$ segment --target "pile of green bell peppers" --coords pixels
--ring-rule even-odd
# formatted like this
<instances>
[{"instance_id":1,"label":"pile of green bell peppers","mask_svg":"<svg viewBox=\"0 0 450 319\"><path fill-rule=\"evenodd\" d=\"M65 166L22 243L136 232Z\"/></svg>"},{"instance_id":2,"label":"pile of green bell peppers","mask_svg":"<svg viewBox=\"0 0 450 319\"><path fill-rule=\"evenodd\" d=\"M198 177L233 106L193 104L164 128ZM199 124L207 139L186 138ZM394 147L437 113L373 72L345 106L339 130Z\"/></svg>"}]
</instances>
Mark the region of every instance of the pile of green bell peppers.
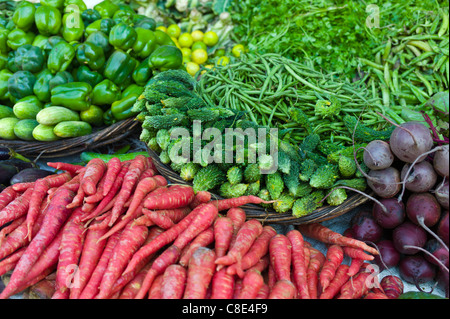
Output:
<instances>
[{"instance_id":1,"label":"pile of green bell peppers","mask_svg":"<svg viewBox=\"0 0 450 319\"><path fill-rule=\"evenodd\" d=\"M170 37L165 33L156 29L156 23L152 18L139 14L127 5L105 0L90 8L81 0L41 0L39 4L26 1L18 2L12 15L0 21L0 104L11 106L24 97L33 96L45 106L64 106L80 113L82 119L97 126L109 125L136 115L131 110L134 103L154 74L164 70L182 68L182 54Z\"/></svg>"}]
</instances>

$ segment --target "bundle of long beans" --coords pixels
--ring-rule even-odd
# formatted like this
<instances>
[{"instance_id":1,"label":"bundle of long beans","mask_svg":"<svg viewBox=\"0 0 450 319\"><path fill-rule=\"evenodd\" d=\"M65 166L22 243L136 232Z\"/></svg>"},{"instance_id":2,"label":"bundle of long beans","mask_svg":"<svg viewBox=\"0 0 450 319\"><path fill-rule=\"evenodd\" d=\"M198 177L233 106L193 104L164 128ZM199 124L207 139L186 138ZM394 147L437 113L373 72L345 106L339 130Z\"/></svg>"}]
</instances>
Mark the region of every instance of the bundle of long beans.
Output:
<instances>
[{"instance_id":1,"label":"bundle of long beans","mask_svg":"<svg viewBox=\"0 0 450 319\"><path fill-rule=\"evenodd\" d=\"M373 96L379 98L385 106L399 110L406 107L419 109L436 93L448 90L449 78L449 16L448 9L442 8L432 19L424 14L414 27L400 30L396 35L391 37L382 45L374 49L374 60L359 59L362 65L361 71L370 73L369 85L373 90Z\"/></svg>"},{"instance_id":2,"label":"bundle of long beans","mask_svg":"<svg viewBox=\"0 0 450 319\"><path fill-rule=\"evenodd\" d=\"M307 61L300 63L284 57L280 54L270 53L260 55L248 53L224 66L217 66L202 75L197 87L197 92L208 103L247 112L249 118L254 122L259 125L284 129L291 129L290 136L291 142L297 143L305 138L309 134L306 130L292 119L290 108L300 108L307 116L315 133L319 134L322 140L348 145L352 142L352 133L346 127L343 120L344 116L348 114L361 118L365 125L377 129L381 129L387 126L386 122L378 116L377 112L384 114L391 111L384 107L375 96L375 99L364 83L369 75L354 83L336 73L323 73L313 68L312 64ZM317 103L340 103L335 111L326 115L316 111Z\"/></svg>"}]
</instances>

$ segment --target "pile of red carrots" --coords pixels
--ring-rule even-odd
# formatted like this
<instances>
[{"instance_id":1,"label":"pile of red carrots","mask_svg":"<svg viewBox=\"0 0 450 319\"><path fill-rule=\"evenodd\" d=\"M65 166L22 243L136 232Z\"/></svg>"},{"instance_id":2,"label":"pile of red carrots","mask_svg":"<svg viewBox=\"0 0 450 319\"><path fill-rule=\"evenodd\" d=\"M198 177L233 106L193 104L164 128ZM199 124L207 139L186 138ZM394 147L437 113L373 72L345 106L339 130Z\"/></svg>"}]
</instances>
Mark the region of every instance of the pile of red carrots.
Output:
<instances>
[{"instance_id":1,"label":"pile of red carrots","mask_svg":"<svg viewBox=\"0 0 450 319\"><path fill-rule=\"evenodd\" d=\"M274 228L255 219L247 219L241 206L250 203L264 203L260 198L253 196L215 200L208 191L195 194L191 186L169 184L157 171L150 157L138 156L133 160L122 162L115 158L106 163L95 158L85 166L62 163L47 163L59 172L33 182L12 185L0 193L0 233L0 275L10 272L10 280L0 295L0 299L8 298L38 284L51 281L47 298L58 299L198 299L209 298L213 299L350 298L388 298L381 288L372 289L366 283L371 273L366 266L378 251L362 242L336 233L318 223L303 225L285 234L277 234ZM325 255L310 245L303 236L327 243L328 249ZM345 254L353 260L349 266L343 262Z\"/></svg>"}]
</instances>

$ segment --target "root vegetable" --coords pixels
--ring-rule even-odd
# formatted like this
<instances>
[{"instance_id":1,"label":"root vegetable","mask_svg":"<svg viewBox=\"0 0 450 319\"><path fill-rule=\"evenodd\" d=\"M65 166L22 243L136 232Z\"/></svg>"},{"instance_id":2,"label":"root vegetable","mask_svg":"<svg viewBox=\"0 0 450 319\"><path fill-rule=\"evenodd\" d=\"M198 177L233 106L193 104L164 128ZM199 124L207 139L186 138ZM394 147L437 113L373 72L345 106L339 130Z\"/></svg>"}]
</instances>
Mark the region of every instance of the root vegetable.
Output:
<instances>
[{"instance_id":1,"label":"root vegetable","mask_svg":"<svg viewBox=\"0 0 450 319\"><path fill-rule=\"evenodd\" d=\"M435 189L435 193L434 194L437 200L442 207L444 209L448 210L449 208L449 182L447 181L440 183L438 187Z\"/></svg>"},{"instance_id":2,"label":"root vegetable","mask_svg":"<svg viewBox=\"0 0 450 319\"><path fill-rule=\"evenodd\" d=\"M400 252L396 249L392 241L393 240L385 239L377 242L377 247L380 252L378 256L375 256L374 263L382 270L392 268L397 266L400 260L401 256Z\"/></svg>"},{"instance_id":3,"label":"root vegetable","mask_svg":"<svg viewBox=\"0 0 450 319\"><path fill-rule=\"evenodd\" d=\"M309 247L310 253L310 261L307 270L307 278L309 294L311 299L317 299L319 294L318 293L318 279L320 271L326 259L324 254L316 249Z\"/></svg>"},{"instance_id":4,"label":"root vegetable","mask_svg":"<svg viewBox=\"0 0 450 319\"><path fill-rule=\"evenodd\" d=\"M306 277L307 279L307 266L305 262L304 245L304 241L303 237L299 231L294 229L290 231L286 234L290 242L291 246L291 251L293 271L293 276L294 280L300 299L310 299L310 297Z\"/></svg>"},{"instance_id":5,"label":"root vegetable","mask_svg":"<svg viewBox=\"0 0 450 319\"><path fill-rule=\"evenodd\" d=\"M182 299L184 292L186 282L187 274L187 270L182 266L177 264L173 264L168 266L164 272L161 287L161 299Z\"/></svg>"},{"instance_id":6,"label":"root vegetable","mask_svg":"<svg viewBox=\"0 0 450 319\"><path fill-rule=\"evenodd\" d=\"M380 199L380 201L388 211L387 213L376 203L374 203L372 211L373 216L378 225L379 225L384 229L392 229L404 222L406 214L405 213L405 207L403 202L399 202L396 198L386 198L384 199Z\"/></svg>"},{"instance_id":7,"label":"root vegetable","mask_svg":"<svg viewBox=\"0 0 450 319\"><path fill-rule=\"evenodd\" d=\"M372 170L376 170L385 169L391 166L394 160L394 156L391 151L389 144L387 142L380 140L374 140L367 144L364 149L363 158L364 163L368 168Z\"/></svg>"},{"instance_id":8,"label":"root vegetable","mask_svg":"<svg viewBox=\"0 0 450 319\"><path fill-rule=\"evenodd\" d=\"M233 221L228 217L218 217L214 223L213 227L214 235L214 241L216 257L219 258L225 256L230 246L233 233Z\"/></svg>"},{"instance_id":9,"label":"root vegetable","mask_svg":"<svg viewBox=\"0 0 450 319\"><path fill-rule=\"evenodd\" d=\"M221 270L215 272L212 279L211 286L211 299L232 299L233 297L235 281L235 276L228 274L226 268L222 268Z\"/></svg>"},{"instance_id":10,"label":"root vegetable","mask_svg":"<svg viewBox=\"0 0 450 319\"><path fill-rule=\"evenodd\" d=\"M399 269L400 277L405 281L409 283L414 284L419 291L423 291L420 285L431 281L435 278L436 274L436 270L435 266L428 262L423 256L419 255L409 255L411 256L406 256L400 261L399 265Z\"/></svg>"},{"instance_id":11,"label":"root vegetable","mask_svg":"<svg viewBox=\"0 0 450 319\"><path fill-rule=\"evenodd\" d=\"M296 289L293 283L288 280L280 280L275 283L275 284L270 293L268 297L268 299L293 299L296 293Z\"/></svg>"},{"instance_id":12,"label":"root vegetable","mask_svg":"<svg viewBox=\"0 0 450 319\"><path fill-rule=\"evenodd\" d=\"M358 212L351 220L351 227L354 240L355 239L364 242L370 242L374 243L378 242L381 238L383 234L383 230L381 226L376 222L371 211L363 209Z\"/></svg>"},{"instance_id":13,"label":"root vegetable","mask_svg":"<svg viewBox=\"0 0 450 319\"><path fill-rule=\"evenodd\" d=\"M349 268L350 267L346 264L340 264L337 269L334 277L330 282L328 286L322 292L319 297L321 299L331 299L335 297L339 292L342 286L348 281L351 276L348 274Z\"/></svg>"},{"instance_id":14,"label":"root vegetable","mask_svg":"<svg viewBox=\"0 0 450 319\"><path fill-rule=\"evenodd\" d=\"M425 230L419 226L414 224L410 221L406 221L394 229L392 234L392 238L394 246L396 250L403 254L410 255L414 254L418 252L418 250L413 248L407 248L404 246L414 246L423 247L427 240L427 235Z\"/></svg>"},{"instance_id":15,"label":"root vegetable","mask_svg":"<svg viewBox=\"0 0 450 319\"><path fill-rule=\"evenodd\" d=\"M216 260L214 251L208 248L204 247L199 247L193 254L189 262L188 269L185 291L182 299L203 299L206 297L207 291L213 276L215 268L215 260Z\"/></svg>"},{"instance_id":16,"label":"root vegetable","mask_svg":"<svg viewBox=\"0 0 450 319\"><path fill-rule=\"evenodd\" d=\"M242 288L239 293L236 299L255 299L259 291L262 287L264 283L264 279L260 272L256 270L250 270L246 271L244 276L242 280Z\"/></svg>"},{"instance_id":17,"label":"root vegetable","mask_svg":"<svg viewBox=\"0 0 450 319\"><path fill-rule=\"evenodd\" d=\"M326 255L326 259L323 265L319 275L319 282L322 288L322 289L326 289L333 278L335 277L337 269L342 262L344 257L344 253L340 245L332 245L328 247Z\"/></svg>"},{"instance_id":18,"label":"root vegetable","mask_svg":"<svg viewBox=\"0 0 450 319\"><path fill-rule=\"evenodd\" d=\"M448 178L449 176L449 145L447 144L441 147L434 155L433 162L433 166L437 173L442 176Z\"/></svg>"},{"instance_id":19,"label":"root vegetable","mask_svg":"<svg viewBox=\"0 0 450 319\"><path fill-rule=\"evenodd\" d=\"M401 183L400 172L394 167L390 167L380 170L373 170L369 171L367 180L367 184L379 197L384 198L391 198L397 195L401 188Z\"/></svg>"},{"instance_id":20,"label":"root vegetable","mask_svg":"<svg viewBox=\"0 0 450 319\"><path fill-rule=\"evenodd\" d=\"M392 275L387 275L381 279L380 284L381 288L389 299L396 299L402 294L404 290L404 286L403 282L399 277Z\"/></svg>"},{"instance_id":21,"label":"root vegetable","mask_svg":"<svg viewBox=\"0 0 450 319\"><path fill-rule=\"evenodd\" d=\"M187 249L182 253L180 257L179 264L183 266L187 266L190 259L190 258L195 250L200 247L206 247L210 245L210 244L214 242L214 232L213 227L209 227L196 236L188 246L186 246Z\"/></svg>"},{"instance_id":22,"label":"root vegetable","mask_svg":"<svg viewBox=\"0 0 450 319\"><path fill-rule=\"evenodd\" d=\"M415 164L411 171L409 175L406 175L410 168L411 164L406 163L403 167L401 171L401 180L405 183L405 187L408 191L419 193L423 192L427 192L433 188L436 183L438 177L434 169L432 164L427 161L422 161L422 162Z\"/></svg>"}]
</instances>

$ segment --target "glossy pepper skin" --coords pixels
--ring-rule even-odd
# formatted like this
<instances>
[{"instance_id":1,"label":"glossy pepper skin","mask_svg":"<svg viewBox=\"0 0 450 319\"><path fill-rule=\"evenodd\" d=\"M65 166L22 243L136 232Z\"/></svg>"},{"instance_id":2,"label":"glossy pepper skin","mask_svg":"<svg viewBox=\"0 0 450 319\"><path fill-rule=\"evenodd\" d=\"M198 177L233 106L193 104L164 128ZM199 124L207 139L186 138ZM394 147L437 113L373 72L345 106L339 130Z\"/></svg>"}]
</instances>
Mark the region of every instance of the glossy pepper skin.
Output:
<instances>
[{"instance_id":1,"label":"glossy pepper skin","mask_svg":"<svg viewBox=\"0 0 450 319\"><path fill-rule=\"evenodd\" d=\"M114 20L109 18L103 18L98 20L97 20L88 25L85 29L85 37L87 37L94 32L98 31L102 31L104 33L108 36L113 26L116 24Z\"/></svg>"},{"instance_id":2,"label":"glossy pepper skin","mask_svg":"<svg viewBox=\"0 0 450 319\"><path fill-rule=\"evenodd\" d=\"M12 72L23 71L29 71L32 73L36 73L42 70L45 64L45 58L42 50L38 47L34 46L30 44L25 44L17 49L16 51L10 51L8 58L8 67Z\"/></svg>"},{"instance_id":3,"label":"glossy pepper skin","mask_svg":"<svg viewBox=\"0 0 450 319\"><path fill-rule=\"evenodd\" d=\"M91 42L85 42L78 45L76 53L76 57L80 65L87 65L91 70L95 71L101 69L104 65L106 61L105 55L102 47L98 46Z\"/></svg>"},{"instance_id":4,"label":"glossy pepper skin","mask_svg":"<svg viewBox=\"0 0 450 319\"><path fill-rule=\"evenodd\" d=\"M92 87L88 83L82 82L71 82L66 84L62 84L53 88L51 91L51 101L53 105L62 106L69 108L75 111L84 111L90 108L91 103L91 99Z\"/></svg>"},{"instance_id":5,"label":"glossy pepper skin","mask_svg":"<svg viewBox=\"0 0 450 319\"><path fill-rule=\"evenodd\" d=\"M64 0L64 13L71 12L69 11L76 10L80 12L80 13L88 9L84 1L82 0Z\"/></svg>"},{"instance_id":6,"label":"glossy pepper skin","mask_svg":"<svg viewBox=\"0 0 450 319\"><path fill-rule=\"evenodd\" d=\"M80 116L81 120L90 124L98 127L103 125L103 115L104 111L99 106L95 105L91 105L87 110L80 112Z\"/></svg>"},{"instance_id":7,"label":"glossy pepper skin","mask_svg":"<svg viewBox=\"0 0 450 319\"><path fill-rule=\"evenodd\" d=\"M78 41L82 38L84 34L85 24L81 17L80 13L76 11L64 14L62 19L63 23L62 32L62 36L65 41L69 42Z\"/></svg>"},{"instance_id":8,"label":"glossy pepper skin","mask_svg":"<svg viewBox=\"0 0 450 319\"><path fill-rule=\"evenodd\" d=\"M2 26L0 26L0 53L5 54L9 52L10 48L7 43L8 39L8 36L10 32L9 30Z\"/></svg>"},{"instance_id":9,"label":"glossy pepper skin","mask_svg":"<svg viewBox=\"0 0 450 319\"><path fill-rule=\"evenodd\" d=\"M119 10L115 12L112 18L116 23L126 23L127 25L131 25L133 21L133 16L136 14L135 11L128 6L120 6L119 4Z\"/></svg>"},{"instance_id":10,"label":"glossy pepper skin","mask_svg":"<svg viewBox=\"0 0 450 319\"><path fill-rule=\"evenodd\" d=\"M135 68L135 62L129 54L121 50L115 50L110 56L105 64L104 73L105 78L109 79L117 85L122 85L133 72Z\"/></svg>"},{"instance_id":11,"label":"glossy pepper skin","mask_svg":"<svg viewBox=\"0 0 450 319\"><path fill-rule=\"evenodd\" d=\"M51 98L50 89L51 91L50 85L50 81L54 76L54 75L50 70L46 69L43 69L37 76L36 82L35 83L33 87L33 92L34 94L39 100L40 101L45 103L50 102L50 96Z\"/></svg>"},{"instance_id":12,"label":"glossy pepper skin","mask_svg":"<svg viewBox=\"0 0 450 319\"><path fill-rule=\"evenodd\" d=\"M8 88L8 82L9 78L14 74L7 69L3 69L1 70L0 71L0 100L8 100L10 96Z\"/></svg>"},{"instance_id":13,"label":"glossy pepper skin","mask_svg":"<svg viewBox=\"0 0 450 319\"><path fill-rule=\"evenodd\" d=\"M117 121L114 117L110 108L104 112L103 117L103 121L105 125L109 126L117 122Z\"/></svg>"},{"instance_id":14,"label":"glossy pepper skin","mask_svg":"<svg viewBox=\"0 0 450 319\"><path fill-rule=\"evenodd\" d=\"M138 14L135 14L133 17L133 24L135 28L142 28L154 31L156 30L156 22L153 18Z\"/></svg>"},{"instance_id":15,"label":"glossy pepper skin","mask_svg":"<svg viewBox=\"0 0 450 319\"><path fill-rule=\"evenodd\" d=\"M155 50L158 45L153 31L138 27L135 30L137 34L136 40L132 47L132 51L133 55L141 59L145 59Z\"/></svg>"},{"instance_id":16,"label":"glossy pepper skin","mask_svg":"<svg viewBox=\"0 0 450 319\"><path fill-rule=\"evenodd\" d=\"M62 16L60 11L56 8L51 6L42 5L37 8L35 14L35 23L38 30L40 34L47 35L45 36L55 35L59 33L62 25Z\"/></svg>"},{"instance_id":17,"label":"glossy pepper skin","mask_svg":"<svg viewBox=\"0 0 450 319\"><path fill-rule=\"evenodd\" d=\"M96 71L91 70L88 66L84 65L82 65L77 69L76 74L76 78L78 82L85 82L89 84L93 87L103 80L103 78L102 74Z\"/></svg>"},{"instance_id":18,"label":"glossy pepper skin","mask_svg":"<svg viewBox=\"0 0 450 319\"><path fill-rule=\"evenodd\" d=\"M150 55L149 60L149 66L153 69L157 69L161 71L172 69L177 69L181 67L183 59L181 51L177 47L168 45L164 45L159 47Z\"/></svg>"},{"instance_id":19,"label":"glossy pepper skin","mask_svg":"<svg viewBox=\"0 0 450 319\"><path fill-rule=\"evenodd\" d=\"M132 75L133 80L140 86L144 86L152 76L153 72L152 68L150 68L149 63L149 57L148 57L139 64L139 65L134 71Z\"/></svg>"},{"instance_id":20,"label":"glossy pepper skin","mask_svg":"<svg viewBox=\"0 0 450 319\"><path fill-rule=\"evenodd\" d=\"M88 10L84 10L81 14L82 19L85 24L88 25L93 22L102 18L99 12L94 9L86 9Z\"/></svg>"},{"instance_id":21,"label":"glossy pepper skin","mask_svg":"<svg viewBox=\"0 0 450 319\"><path fill-rule=\"evenodd\" d=\"M106 105L110 105L121 98L121 91L119 87L115 83L108 79L104 79L93 88L92 95L92 104L101 106Z\"/></svg>"},{"instance_id":22,"label":"glossy pepper skin","mask_svg":"<svg viewBox=\"0 0 450 319\"><path fill-rule=\"evenodd\" d=\"M134 44L137 38L137 34L136 30L132 27L122 22L115 25L111 30L109 36L109 41L112 46L116 49L120 49L125 51L131 48Z\"/></svg>"},{"instance_id":23,"label":"glossy pepper skin","mask_svg":"<svg viewBox=\"0 0 450 319\"><path fill-rule=\"evenodd\" d=\"M50 91L55 87L62 84L66 84L72 82L74 82L74 78L73 78L72 74L67 71L60 71L62 72L58 72L50 79L49 84Z\"/></svg>"},{"instance_id":24,"label":"glossy pepper skin","mask_svg":"<svg viewBox=\"0 0 450 319\"><path fill-rule=\"evenodd\" d=\"M105 58L112 52L113 48L109 43L108 36L104 33L101 31L96 31L91 34L86 38L85 43L91 43L97 46L102 48L103 52L104 52Z\"/></svg>"},{"instance_id":25,"label":"glossy pepper skin","mask_svg":"<svg viewBox=\"0 0 450 319\"><path fill-rule=\"evenodd\" d=\"M138 114L136 112L132 112L132 108L135 102L139 96L139 94L130 94L111 104L111 111L114 118L118 121L126 119L134 116Z\"/></svg>"},{"instance_id":26,"label":"glossy pepper skin","mask_svg":"<svg viewBox=\"0 0 450 319\"><path fill-rule=\"evenodd\" d=\"M64 41L60 41L62 42L57 43L50 52L48 58L47 62L47 66L50 71L55 74L58 72L67 70L70 65L76 54L75 48L70 44Z\"/></svg>"},{"instance_id":27,"label":"glossy pepper skin","mask_svg":"<svg viewBox=\"0 0 450 319\"><path fill-rule=\"evenodd\" d=\"M13 21L17 28L27 31L34 25L35 19L34 17L36 9L34 4L30 2L26 1L22 1L17 4L16 8L12 17L12 21Z\"/></svg>"},{"instance_id":28,"label":"glossy pepper skin","mask_svg":"<svg viewBox=\"0 0 450 319\"><path fill-rule=\"evenodd\" d=\"M13 50L17 50L20 47L26 44L30 44L34 41L35 35L33 32L29 31L27 32L17 28L12 30L11 30L7 36L7 44L9 48Z\"/></svg>"},{"instance_id":29,"label":"glossy pepper skin","mask_svg":"<svg viewBox=\"0 0 450 319\"><path fill-rule=\"evenodd\" d=\"M17 99L20 99L33 94L33 87L36 81L36 76L32 73L28 71L18 71L13 74L8 80L8 90L11 96Z\"/></svg>"},{"instance_id":30,"label":"glossy pepper skin","mask_svg":"<svg viewBox=\"0 0 450 319\"><path fill-rule=\"evenodd\" d=\"M51 6L56 8L60 10L63 9L64 5L64 0L40 0L40 4L43 5Z\"/></svg>"},{"instance_id":31,"label":"glossy pepper skin","mask_svg":"<svg viewBox=\"0 0 450 319\"><path fill-rule=\"evenodd\" d=\"M164 45L168 45L175 46L175 44L171 38L168 34L160 30L155 30L154 33L158 45L162 46Z\"/></svg>"},{"instance_id":32,"label":"glossy pepper skin","mask_svg":"<svg viewBox=\"0 0 450 319\"><path fill-rule=\"evenodd\" d=\"M99 3L94 6L94 9L99 12L102 18L112 18L115 12L119 10L119 6L112 2L108 0L105 0Z\"/></svg>"}]
</instances>

